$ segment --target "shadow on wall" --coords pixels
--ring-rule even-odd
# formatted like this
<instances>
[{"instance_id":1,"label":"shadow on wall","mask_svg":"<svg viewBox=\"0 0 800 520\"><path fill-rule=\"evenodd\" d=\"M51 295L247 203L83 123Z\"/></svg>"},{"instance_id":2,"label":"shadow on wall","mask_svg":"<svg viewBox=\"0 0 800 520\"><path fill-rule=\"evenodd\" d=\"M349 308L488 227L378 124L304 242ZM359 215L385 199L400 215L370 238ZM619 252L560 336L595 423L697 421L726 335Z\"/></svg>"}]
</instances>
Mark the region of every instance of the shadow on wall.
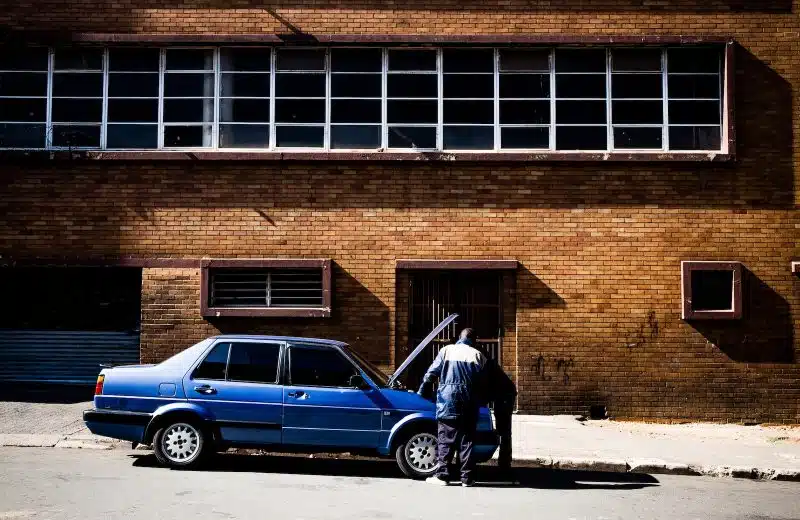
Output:
<instances>
[{"instance_id":1,"label":"shadow on wall","mask_svg":"<svg viewBox=\"0 0 800 520\"><path fill-rule=\"evenodd\" d=\"M517 290L517 311L523 309L546 308L552 308L561 309L566 308L566 301L554 291L545 283L526 267L520 263L517 270L517 278L516 282Z\"/></svg>"},{"instance_id":2,"label":"shadow on wall","mask_svg":"<svg viewBox=\"0 0 800 520\"><path fill-rule=\"evenodd\" d=\"M337 264L333 263L332 289L333 293L331 318L233 318L229 317L207 318L208 322L222 334L257 334L308 337L315 337L346 342L370 360L379 365L388 365L390 336L389 327L389 308L377 296ZM337 335L331 336L333 330Z\"/></svg>"},{"instance_id":3,"label":"shadow on wall","mask_svg":"<svg viewBox=\"0 0 800 520\"><path fill-rule=\"evenodd\" d=\"M790 307L787 301L753 273L745 268L742 273L743 281L743 317L738 320L694 320L689 323L711 343L716 346L731 359L738 362L753 363L794 363L796 359L794 347L794 329Z\"/></svg>"}]
</instances>

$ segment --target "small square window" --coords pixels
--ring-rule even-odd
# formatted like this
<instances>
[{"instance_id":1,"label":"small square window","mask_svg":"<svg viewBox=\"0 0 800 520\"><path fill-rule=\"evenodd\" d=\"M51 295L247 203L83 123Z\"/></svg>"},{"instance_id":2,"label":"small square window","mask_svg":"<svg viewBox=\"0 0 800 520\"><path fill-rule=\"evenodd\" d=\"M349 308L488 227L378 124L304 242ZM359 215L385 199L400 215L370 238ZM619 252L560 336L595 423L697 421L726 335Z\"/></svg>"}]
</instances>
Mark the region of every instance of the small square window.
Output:
<instances>
[{"instance_id":1,"label":"small square window","mask_svg":"<svg viewBox=\"0 0 800 520\"><path fill-rule=\"evenodd\" d=\"M691 262L682 262L682 293L683 307L682 318L686 320L705 319L739 319L742 315L742 267L740 262L701 261Z\"/></svg>"}]
</instances>

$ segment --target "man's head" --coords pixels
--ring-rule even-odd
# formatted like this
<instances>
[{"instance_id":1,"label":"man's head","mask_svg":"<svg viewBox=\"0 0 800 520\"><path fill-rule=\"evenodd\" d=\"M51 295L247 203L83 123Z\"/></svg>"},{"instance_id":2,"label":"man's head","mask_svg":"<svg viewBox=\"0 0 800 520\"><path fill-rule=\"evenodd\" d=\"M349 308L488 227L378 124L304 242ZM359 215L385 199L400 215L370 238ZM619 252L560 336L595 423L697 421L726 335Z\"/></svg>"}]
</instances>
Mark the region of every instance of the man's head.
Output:
<instances>
[{"instance_id":1,"label":"man's head","mask_svg":"<svg viewBox=\"0 0 800 520\"><path fill-rule=\"evenodd\" d=\"M465 328L460 332L459 340L464 343L474 346L477 340L477 337L473 328Z\"/></svg>"}]
</instances>

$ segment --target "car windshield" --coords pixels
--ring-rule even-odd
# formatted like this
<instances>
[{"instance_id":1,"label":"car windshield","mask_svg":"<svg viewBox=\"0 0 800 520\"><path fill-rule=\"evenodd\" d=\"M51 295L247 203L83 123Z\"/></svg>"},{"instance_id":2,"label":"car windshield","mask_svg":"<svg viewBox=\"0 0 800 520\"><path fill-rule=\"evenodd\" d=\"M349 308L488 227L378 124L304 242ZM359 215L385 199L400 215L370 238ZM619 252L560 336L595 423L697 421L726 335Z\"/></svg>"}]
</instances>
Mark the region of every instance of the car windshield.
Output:
<instances>
[{"instance_id":1,"label":"car windshield","mask_svg":"<svg viewBox=\"0 0 800 520\"><path fill-rule=\"evenodd\" d=\"M372 363L361 356L353 348L348 348L347 351L353 359L375 384L381 387L385 387L388 386L389 377Z\"/></svg>"}]
</instances>

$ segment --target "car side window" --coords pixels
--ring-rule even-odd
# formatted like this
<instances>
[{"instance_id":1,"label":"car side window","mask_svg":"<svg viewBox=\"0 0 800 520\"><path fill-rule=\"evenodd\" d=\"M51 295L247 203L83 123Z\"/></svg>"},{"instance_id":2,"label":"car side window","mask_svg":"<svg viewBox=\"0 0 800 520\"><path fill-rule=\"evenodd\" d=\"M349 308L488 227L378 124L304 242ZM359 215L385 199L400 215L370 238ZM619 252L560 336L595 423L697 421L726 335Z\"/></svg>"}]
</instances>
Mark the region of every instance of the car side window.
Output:
<instances>
[{"instance_id":1,"label":"car side window","mask_svg":"<svg viewBox=\"0 0 800 520\"><path fill-rule=\"evenodd\" d=\"M354 366L336 350L327 348L314 348L292 347L290 351L289 361L290 365L290 384L298 386L339 387L350 387L350 378L358 373Z\"/></svg>"},{"instance_id":2,"label":"car side window","mask_svg":"<svg viewBox=\"0 0 800 520\"><path fill-rule=\"evenodd\" d=\"M192 379L224 380L226 375L226 368L228 359L229 343L218 343L212 349L201 363L195 369L192 374Z\"/></svg>"},{"instance_id":3,"label":"car side window","mask_svg":"<svg viewBox=\"0 0 800 520\"><path fill-rule=\"evenodd\" d=\"M232 343L231 348L227 374L227 379L231 381L269 383L276 383L277 379L280 345L265 343Z\"/></svg>"}]
</instances>

